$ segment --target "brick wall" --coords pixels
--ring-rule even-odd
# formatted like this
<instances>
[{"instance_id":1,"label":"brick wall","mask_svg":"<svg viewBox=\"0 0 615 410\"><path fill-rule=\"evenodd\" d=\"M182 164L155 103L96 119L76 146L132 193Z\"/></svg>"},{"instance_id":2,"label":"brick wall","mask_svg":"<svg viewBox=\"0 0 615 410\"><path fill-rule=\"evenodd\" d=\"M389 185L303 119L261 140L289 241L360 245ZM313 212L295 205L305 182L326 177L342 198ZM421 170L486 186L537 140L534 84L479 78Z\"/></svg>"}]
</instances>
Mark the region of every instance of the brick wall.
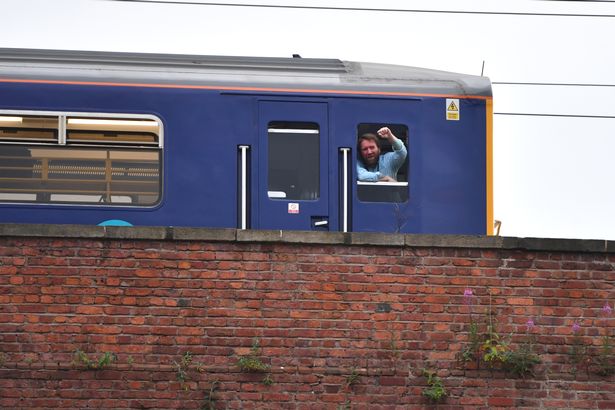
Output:
<instances>
[{"instance_id":1,"label":"brick wall","mask_svg":"<svg viewBox=\"0 0 615 410\"><path fill-rule=\"evenodd\" d=\"M171 228L111 228L72 226L0 225L0 408L214 409L280 408L291 409L421 409L529 408L614 409L615 399L612 352L602 351L603 335L614 335L615 319L609 310L615 300L615 247L613 242L480 237L238 231ZM472 351L470 331L473 322L481 345L485 343L490 318L501 343L489 345L505 353L530 345L541 361L530 373L516 376L496 361L491 365L483 360L486 350ZM422 394L428 387L424 369L436 372L447 392L445 400L435 405ZM253 354L252 362L267 366L262 373L239 369L239 358ZM460 361L464 351L470 359Z\"/></svg>"}]
</instances>

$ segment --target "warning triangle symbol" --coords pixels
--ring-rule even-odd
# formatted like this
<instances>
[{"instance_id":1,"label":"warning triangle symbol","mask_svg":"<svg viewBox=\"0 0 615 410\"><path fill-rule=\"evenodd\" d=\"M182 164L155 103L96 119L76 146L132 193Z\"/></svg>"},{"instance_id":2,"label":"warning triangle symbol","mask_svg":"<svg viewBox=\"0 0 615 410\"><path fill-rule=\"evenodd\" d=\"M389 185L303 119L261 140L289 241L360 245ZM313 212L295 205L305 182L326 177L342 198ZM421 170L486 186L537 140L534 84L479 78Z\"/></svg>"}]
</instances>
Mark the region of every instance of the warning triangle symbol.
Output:
<instances>
[{"instance_id":1,"label":"warning triangle symbol","mask_svg":"<svg viewBox=\"0 0 615 410\"><path fill-rule=\"evenodd\" d=\"M458 108L454 101L451 101L451 102L448 107L447 110L450 111L458 111Z\"/></svg>"}]
</instances>

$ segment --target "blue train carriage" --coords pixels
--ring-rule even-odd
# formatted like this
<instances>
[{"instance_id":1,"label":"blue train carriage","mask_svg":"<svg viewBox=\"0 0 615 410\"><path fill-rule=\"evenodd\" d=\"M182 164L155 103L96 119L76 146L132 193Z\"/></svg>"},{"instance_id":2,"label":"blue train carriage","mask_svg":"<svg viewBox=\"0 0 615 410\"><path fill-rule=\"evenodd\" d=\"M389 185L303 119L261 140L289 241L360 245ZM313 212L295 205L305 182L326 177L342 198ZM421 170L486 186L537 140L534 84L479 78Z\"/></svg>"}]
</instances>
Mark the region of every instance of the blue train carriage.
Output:
<instances>
[{"instance_id":1,"label":"blue train carriage","mask_svg":"<svg viewBox=\"0 0 615 410\"><path fill-rule=\"evenodd\" d=\"M492 95L488 78L408 67L324 59L232 57L9 49L0 49L0 223L123 224L158 226L233 227L244 229L271 229L470 234L492 234ZM394 181L358 181L358 170L363 158L358 149L358 138L365 133L374 133L387 126L408 151ZM381 156L392 149L387 140L382 138Z\"/></svg>"}]
</instances>

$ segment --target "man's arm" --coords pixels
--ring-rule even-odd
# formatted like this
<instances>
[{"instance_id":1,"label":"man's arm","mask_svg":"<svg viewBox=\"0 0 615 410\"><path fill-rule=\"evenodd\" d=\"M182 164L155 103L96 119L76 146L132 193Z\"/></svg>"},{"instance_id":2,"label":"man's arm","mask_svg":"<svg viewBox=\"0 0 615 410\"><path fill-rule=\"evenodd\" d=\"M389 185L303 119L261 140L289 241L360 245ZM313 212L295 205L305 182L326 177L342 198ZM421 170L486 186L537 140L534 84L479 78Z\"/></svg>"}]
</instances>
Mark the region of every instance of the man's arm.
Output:
<instances>
[{"instance_id":1,"label":"man's arm","mask_svg":"<svg viewBox=\"0 0 615 410\"><path fill-rule=\"evenodd\" d=\"M392 156L392 161L397 170L403 165L403 164L407 156L407 150L405 146L401 140L396 138L395 142L392 145L393 149Z\"/></svg>"},{"instance_id":2,"label":"man's arm","mask_svg":"<svg viewBox=\"0 0 615 410\"><path fill-rule=\"evenodd\" d=\"M357 164L357 177L359 181L370 182L396 182L396 180L386 175L384 175L379 172L375 172L369 171L362 166L359 161Z\"/></svg>"},{"instance_id":3,"label":"man's arm","mask_svg":"<svg viewBox=\"0 0 615 410\"><path fill-rule=\"evenodd\" d=\"M402 166L407 156L407 150L405 146L402 141L395 136L388 127L384 127L378 130L378 135L382 138L387 140L391 145L393 149L393 152L387 154L387 158L388 166L395 170L395 173Z\"/></svg>"},{"instance_id":4,"label":"man's arm","mask_svg":"<svg viewBox=\"0 0 615 410\"><path fill-rule=\"evenodd\" d=\"M356 167L357 173L357 177L359 181L372 182L377 182L380 178L381 176L379 172L372 172L367 170L360 161L357 161L357 165Z\"/></svg>"}]
</instances>

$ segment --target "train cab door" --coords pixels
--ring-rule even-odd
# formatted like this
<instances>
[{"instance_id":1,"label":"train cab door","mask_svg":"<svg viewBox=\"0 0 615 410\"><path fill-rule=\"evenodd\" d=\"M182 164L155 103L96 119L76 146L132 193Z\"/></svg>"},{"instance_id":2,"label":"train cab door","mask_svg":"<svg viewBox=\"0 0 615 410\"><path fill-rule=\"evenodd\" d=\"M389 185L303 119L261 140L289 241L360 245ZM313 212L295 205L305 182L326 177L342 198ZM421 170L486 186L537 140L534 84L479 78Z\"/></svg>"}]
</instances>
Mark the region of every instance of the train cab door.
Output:
<instances>
[{"instance_id":1,"label":"train cab door","mask_svg":"<svg viewBox=\"0 0 615 410\"><path fill-rule=\"evenodd\" d=\"M336 121L334 133L343 135L345 130L354 130L354 140L347 146L355 148L360 136L366 134L376 134L380 128L387 127L404 144L406 153L398 170L394 181L381 181L359 180L357 169L360 153L354 150L354 158L348 160L355 165L348 172L353 175L349 194L350 206L349 231L360 232L420 232L421 211L416 192L420 192L421 184L417 182L421 179L424 158L413 153L423 150L421 115L423 107L422 100L415 98L380 100L357 99L346 102L344 106L345 112L350 113L345 117L339 114L346 122ZM390 156L394 150L391 144L380 138L380 147L381 155Z\"/></svg>"},{"instance_id":2,"label":"train cab door","mask_svg":"<svg viewBox=\"0 0 615 410\"><path fill-rule=\"evenodd\" d=\"M331 224L330 213L328 176L329 172L328 149L327 104L322 102L262 101L258 101L258 136L259 140L257 197L258 207L255 220L257 229L314 230L329 230Z\"/></svg>"}]
</instances>

